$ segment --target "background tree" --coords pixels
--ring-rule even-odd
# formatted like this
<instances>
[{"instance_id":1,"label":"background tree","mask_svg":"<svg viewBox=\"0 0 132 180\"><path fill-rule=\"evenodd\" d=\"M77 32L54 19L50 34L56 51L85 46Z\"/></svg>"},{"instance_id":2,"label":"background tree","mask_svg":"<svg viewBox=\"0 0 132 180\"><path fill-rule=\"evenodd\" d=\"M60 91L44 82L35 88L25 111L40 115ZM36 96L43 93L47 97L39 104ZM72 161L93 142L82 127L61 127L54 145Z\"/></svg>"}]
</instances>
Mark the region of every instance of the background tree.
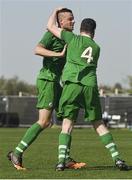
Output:
<instances>
[{"instance_id":1,"label":"background tree","mask_svg":"<svg viewBox=\"0 0 132 180\"><path fill-rule=\"evenodd\" d=\"M132 95L132 76L130 75L127 77L128 81L129 88L127 92Z\"/></svg>"},{"instance_id":2,"label":"background tree","mask_svg":"<svg viewBox=\"0 0 132 180\"><path fill-rule=\"evenodd\" d=\"M132 88L132 76L128 76L127 79L128 77L128 83L131 90Z\"/></svg>"},{"instance_id":3,"label":"background tree","mask_svg":"<svg viewBox=\"0 0 132 180\"><path fill-rule=\"evenodd\" d=\"M0 95L19 95L21 91L22 96L23 95L25 95L29 96L33 95L37 95L37 90L35 85L28 84L27 82L20 80L19 79L17 76L15 76L12 78L7 79L3 76L1 77L0 78ZM117 82L114 86L104 85L100 85L99 88L101 90L105 93L103 94L109 95L115 93L115 89L118 89L118 92L121 93L125 93L132 94L132 77L130 74L128 77L127 75L127 80L124 82L127 82L129 86L127 89L123 88L121 84Z\"/></svg>"},{"instance_id":4,"label":"background tree","mask_svg":"<svg viewBox=\"0 0 132 180\"><path fill-rule=\"evenodd\" d=\"M0 95L19 95L20 91L23 95L36 95L36 89L35 85L31 85L21 80L18 80L20 79L16 76L12 78L8 79L7 79L2 76L0 79Z\"/></svg>"}]
</instances>

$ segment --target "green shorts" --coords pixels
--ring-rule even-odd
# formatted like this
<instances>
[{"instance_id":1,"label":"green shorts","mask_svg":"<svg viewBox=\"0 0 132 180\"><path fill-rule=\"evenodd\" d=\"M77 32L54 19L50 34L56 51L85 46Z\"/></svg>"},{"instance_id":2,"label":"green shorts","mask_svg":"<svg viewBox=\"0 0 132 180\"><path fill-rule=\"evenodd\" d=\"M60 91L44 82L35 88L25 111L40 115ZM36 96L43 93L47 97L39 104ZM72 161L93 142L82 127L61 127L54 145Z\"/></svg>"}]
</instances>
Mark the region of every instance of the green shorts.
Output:
<instances>
[{"instance_id":1,"label":"green shorts","mask_svg":"<svg viewBox=\"0 0 132 180\"><path fill-rule=\"evenodd\" d=\"M67 82L64 86L63 88L62 95L60 99L58 117L61 118L67 118L73 121L76 121L78 114L80 108L83 108L85 111L85 120L88 121L98 120L102 119L102 115L101 108L100 100L99 96L98 89L97 87L92 87L86 86L76 83Z\"/></svg>"},{"instance_id":2,"label":"green shorts","mask_svg":"<svg viewBox=\"0 0 132 180\"><path fill-rule=\"evenodd\" d=\"M39 109L46 109L50 110L51 109L55 109L57 112L58 108L59 100L62 92L62 88L58 82L50 81L43 79L37 79L37 87L38 95L38 99L36 107Z\"/></svg>"}]
</instances>

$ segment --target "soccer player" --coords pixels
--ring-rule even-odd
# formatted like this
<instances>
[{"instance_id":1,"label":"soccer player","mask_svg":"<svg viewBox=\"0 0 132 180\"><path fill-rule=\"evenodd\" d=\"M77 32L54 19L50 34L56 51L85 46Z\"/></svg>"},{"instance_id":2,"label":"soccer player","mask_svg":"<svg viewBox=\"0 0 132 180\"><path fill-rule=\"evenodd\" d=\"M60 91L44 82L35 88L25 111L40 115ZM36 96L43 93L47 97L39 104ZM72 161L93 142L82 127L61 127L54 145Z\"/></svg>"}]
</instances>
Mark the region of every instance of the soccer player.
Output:
<instances>
[{"instance_id":1,"label":"soccer player","mask_svg":"<svg viewBox=\"0 0 132 180\"><path fill-rule=\"evenodd\" d=\"M91 122L96 131L100 137L101 140L105 147L108 149L115 164L120 170L128 170L128 166L125 163L121 158L116 145L111 134L101 119L102 115L97 83L96 70L99 56L100 52L100 48L98 44L93 40L95 34L96 24L95 20L88 18L82 20L80 28L80 35L76 35L72 32L67 31L57 27L56 24L56 14L58 10L56 8L53 12L49 19L48 24L48 30L52 32L55 36L65 41L67 45L67 60L64 69L63 68L62 80L64 83L64 85L59 105L59 111L58 116L63 117L62 130L59 136L59 140L58 163L56 166L56 171L63 171L65 168L65 163L66 155L68 148L68 144L70 140L72 130L78 114L80 108L85 108L85 119Z\"/></svg>"},{"instance_id":2,"label":"soccer player","mask_svg":"<svg viewBox=\"0 0 132 180\"><path fill-rule=\"evenodd\" d=\"M57 111L58 107L58 103L62 90L61 86L60 85L60 78L65 62L65 46L64 48L65 43L64 41L57 38L50 32L49 31L44 34L44 35L39 43L36 47L35 50L35 54L43 57L43 66L37 78L38 99L37 106L38 110L39 108L39 117L38 121L29 128L26 132L24 136L19 143L15 149L15 150L8 153L8 158L16 169L19 170L23 170L25 169L22 164L22 156L24 152L35 140L42 131L49 126L53 109ZM65 8L60 11L57 16L58 18L58 26L68 31L72 31L74 26L74 18L73 14L71 10ZM70 149L71 143L69 143L69 152L67 152L66 167L69 168L79 168L85 165L85 163L78 163L70 157Z\"/></svg>"}]
</instances>

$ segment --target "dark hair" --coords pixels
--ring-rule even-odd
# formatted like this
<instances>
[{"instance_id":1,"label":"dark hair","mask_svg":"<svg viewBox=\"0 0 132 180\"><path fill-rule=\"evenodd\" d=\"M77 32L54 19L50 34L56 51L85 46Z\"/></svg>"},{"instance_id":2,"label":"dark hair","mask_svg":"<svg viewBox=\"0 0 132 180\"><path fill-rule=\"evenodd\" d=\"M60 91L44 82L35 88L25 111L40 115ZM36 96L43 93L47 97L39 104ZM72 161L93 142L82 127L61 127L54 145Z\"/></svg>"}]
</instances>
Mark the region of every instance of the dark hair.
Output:
<instances>
[{"instance_id":1,"label":"dark hair","mask_svg":"<svg viewBox=\"0 0 132 180\"><path fill-rule=\"evenodd\" d=\"M86 18L82 20L80 28L80 32L83 32L90 33L93 37L95 32L96 26L96 21L90 18Z\"/></svg>"},{"instance_id":2,"label":"dark hair","mask_svg":"<svg viewBox=\"0 0 132 180\"><path fill-rule=\"evenodd\" d=\"M59 18L59 14L62 13L68 12L72 13L72 10L71 10L67 8L63 8L63 9L57 11L56 16L58 25L60 28Z\"/></svg>"}]
</instances>

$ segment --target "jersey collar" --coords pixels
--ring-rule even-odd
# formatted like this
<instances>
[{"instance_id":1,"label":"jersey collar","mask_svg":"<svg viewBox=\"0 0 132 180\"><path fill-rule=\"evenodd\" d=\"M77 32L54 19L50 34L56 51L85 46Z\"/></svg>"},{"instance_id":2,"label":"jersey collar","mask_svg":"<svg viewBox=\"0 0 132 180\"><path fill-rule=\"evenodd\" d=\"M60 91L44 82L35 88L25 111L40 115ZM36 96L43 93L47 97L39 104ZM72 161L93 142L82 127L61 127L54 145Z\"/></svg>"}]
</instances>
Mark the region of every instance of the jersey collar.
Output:
<instances>
[{"instance_id":1,"label":"jersey collar","mask_svg":"<svg viewBox=\"0 0 132 180\"><path fill-rule=\"evenodd\" d=\"M83 33L79 34L82 36L84 36L88 37L92 39L90 35Z\"/></svg>"}]
</instances>

